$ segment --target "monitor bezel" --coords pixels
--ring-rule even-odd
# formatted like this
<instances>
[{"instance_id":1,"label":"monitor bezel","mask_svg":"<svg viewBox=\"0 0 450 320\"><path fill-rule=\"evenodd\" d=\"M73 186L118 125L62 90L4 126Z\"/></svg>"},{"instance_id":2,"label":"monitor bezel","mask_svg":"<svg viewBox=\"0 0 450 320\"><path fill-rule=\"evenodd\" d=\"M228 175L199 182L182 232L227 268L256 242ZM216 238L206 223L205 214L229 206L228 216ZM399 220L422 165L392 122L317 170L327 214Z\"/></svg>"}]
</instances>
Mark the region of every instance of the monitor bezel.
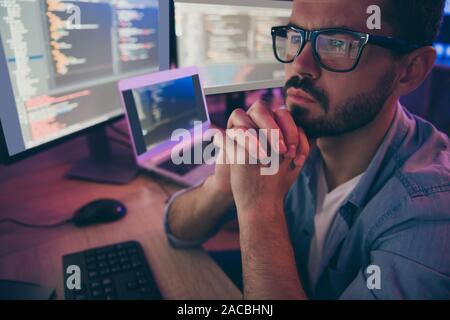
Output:
<instances>
[{"instance_id":1,"label":"monitor bezel","mask_svg":"<svg viewBox=\"0 0 450 320\"><path fill-rule=\"evenodd\" d=\"M9 154L6 137L3 127L1 116L0 119L0 164L9 165L25 159L70 140L93 131L101 127L106 127L124 118L123 110L120 107L119 111L121 114L99 122L95 124L42 144L22 151L13 155ZM158 40L159 71L170 69L170 46L168 37L170 26L169 17L170 19L169 1L165 0L159 0L158 25L159 29L158 36ZM7 68L6 64L7 62L4 56L4 50L1 50L0 55L1 59L0 64L3 64ZM6 103L13 103L15 109L16 105L14 99ZM119 96L117 96L118 102L120 104ZM166 44L163 46L160 44L162 43ZM2 105L6 104L4 101ZM9 80L9 75L7 77Z\"/></svg>"}]
</instances>

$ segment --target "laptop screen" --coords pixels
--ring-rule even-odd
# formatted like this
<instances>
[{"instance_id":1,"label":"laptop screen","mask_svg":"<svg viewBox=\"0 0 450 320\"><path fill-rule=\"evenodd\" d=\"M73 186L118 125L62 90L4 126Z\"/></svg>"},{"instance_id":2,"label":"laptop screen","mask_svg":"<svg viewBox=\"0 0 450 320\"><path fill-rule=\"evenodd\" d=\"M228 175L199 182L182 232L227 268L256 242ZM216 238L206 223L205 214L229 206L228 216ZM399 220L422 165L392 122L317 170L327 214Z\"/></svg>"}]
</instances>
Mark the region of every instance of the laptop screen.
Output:
<instances>
[{"instance_id":1,"label":"laptop screen","mask_svg":"<svg viewBox=\"0 0 450 320\"><path fill-rule=\"evenodd\" d=\"M172 133L177 129L185 129L189 130L193 128L195 122L205 123L208 119L200 82L198 74L190 76L137 88L123 91L123 97L127 111L129 121L135 144L137 154L141 155L146 152L154 146L171 139Z\"/></svg>"}]
</instances>

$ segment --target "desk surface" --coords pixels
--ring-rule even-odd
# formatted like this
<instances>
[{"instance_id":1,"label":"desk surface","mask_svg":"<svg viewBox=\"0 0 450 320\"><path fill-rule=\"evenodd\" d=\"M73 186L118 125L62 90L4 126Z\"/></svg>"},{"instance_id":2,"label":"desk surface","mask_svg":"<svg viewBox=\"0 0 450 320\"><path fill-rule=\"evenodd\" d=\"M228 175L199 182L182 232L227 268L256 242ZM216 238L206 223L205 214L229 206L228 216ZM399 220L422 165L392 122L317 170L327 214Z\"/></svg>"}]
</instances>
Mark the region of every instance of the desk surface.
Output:
<instances>
[{"instance_id":1,"label":"desk surface","mask_svg":"<svg viewBox=\"0 0 450 320\"><path fill-rule=\"evenodd\" d=\"M85 203L98 198L115 198L126 204L129 213L121 220L113 223L81 228L70 225L52 229L28 229L9 224L0 224L0 278L33 282L45 286L56 288L58 300L63 298L62 256L68 253L128 240L136 240L141 243L160 289L165 299L242 299L241 293L203 249L175 250L169 246L163 228L163 209L166 196L155 181L147 175L141 175L128 185L122 186L105 185L65 179L64 175L76 159L82 157L84 145L80 138L14 166L0 168L0 218L12 217L30 223L46 224L59 221L72 216L73 212ZM224 232L209 243L209 248L218 249L234 248L238 246L236 233ZM175 191L178 187L166 183L168 190Z\"/></svg>"}]
</instances>

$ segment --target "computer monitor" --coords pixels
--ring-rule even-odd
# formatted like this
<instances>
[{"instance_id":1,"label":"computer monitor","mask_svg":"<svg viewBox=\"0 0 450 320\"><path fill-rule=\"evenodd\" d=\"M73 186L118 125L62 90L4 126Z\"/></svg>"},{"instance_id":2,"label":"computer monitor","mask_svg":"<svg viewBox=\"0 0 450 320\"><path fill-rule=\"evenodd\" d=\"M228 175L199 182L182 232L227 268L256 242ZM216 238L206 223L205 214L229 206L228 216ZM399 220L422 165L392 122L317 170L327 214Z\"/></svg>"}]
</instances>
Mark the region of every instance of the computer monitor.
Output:
<instances>
[{"instance_id":1,"label":"computer monitor","mask_svg":"<svg viewBox=\"0 0 450 320\"><path fill-rule=\"evenodd\" d=\"M284 86L284 66L275 60L272 47L271 26L287 24L292 11L292 1L257 0L174 0L175 20L175 30L177 49L177 66L182 67L195 66L200 68L206 95L280 87Z\"/></svg>"},{"instance_id":2,"label":"computer monitor","mask_svg":"<svg viewBox=\"0 0 450 320\"><path fill-rule=\"evenodd\" d=\"M434 46L436 50L437 54L437 61L436 59L437 64L446 65L450 65L450 0L447 0L445 10L445 14L441 30L437 40Z\"/></svg>"},{"instance_id":3,"label":"computer monitor","mask_svg":"<svg viewBox=\"0 0 450 320\"><path fill-rule=\"evenodd\" d=\"M169 68L169 5L167 0L97 0L69 1L55 0L39 1L9 0L0 2L0 68L1 98L0 119L1 123L0 138L0 155L4 162L12 162L95 126L100 127L119 119L123 112L117 92L117 81L124 78Z\"/></svg>"}]
</instances>

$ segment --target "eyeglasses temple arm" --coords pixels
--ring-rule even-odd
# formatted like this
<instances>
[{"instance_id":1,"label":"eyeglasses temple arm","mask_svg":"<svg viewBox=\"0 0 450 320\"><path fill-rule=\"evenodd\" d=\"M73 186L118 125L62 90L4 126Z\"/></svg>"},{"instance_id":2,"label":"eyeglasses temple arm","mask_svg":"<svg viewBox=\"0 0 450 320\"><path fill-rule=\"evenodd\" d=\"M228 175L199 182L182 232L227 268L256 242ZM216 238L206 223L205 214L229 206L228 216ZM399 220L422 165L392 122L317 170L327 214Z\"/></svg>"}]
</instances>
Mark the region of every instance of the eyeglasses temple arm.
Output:
<instances>
[{"instance_id":1,"label":"eyeglasses temple arm","mask_svg":"<svg viewBox=\"0 0 450 320\"><path fill-rule=\"evenodd\" d=\"M420 46L401 39L394 38L381 36L369 35L368 43L380 46L386 48L394 50L399 52L406 53L413 51L419 48L420 48Z\"/></svg>"}]
</instances>

